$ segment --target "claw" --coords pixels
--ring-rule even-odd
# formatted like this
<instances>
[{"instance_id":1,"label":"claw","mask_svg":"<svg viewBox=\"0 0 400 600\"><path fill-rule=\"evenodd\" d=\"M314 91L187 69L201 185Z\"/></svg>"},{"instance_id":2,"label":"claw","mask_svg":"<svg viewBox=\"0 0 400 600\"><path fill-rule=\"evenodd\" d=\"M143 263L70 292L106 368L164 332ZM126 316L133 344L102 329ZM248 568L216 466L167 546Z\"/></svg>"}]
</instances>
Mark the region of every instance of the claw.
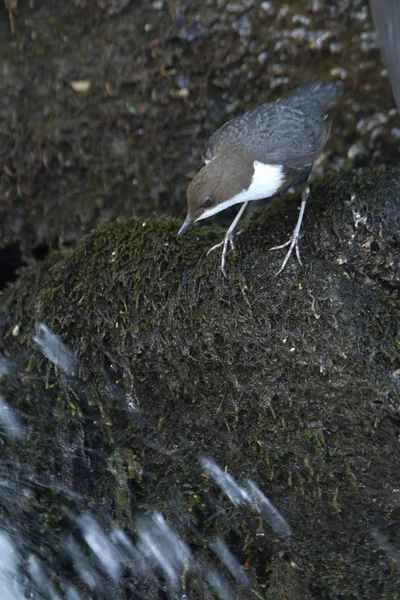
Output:
<instances>
[{"instance_id":1,"label":"claw","mask_svg":"<svg viewBox=\"0 0 400 600\"><path fill-rule=\"evenodd\" d=\"M288 246L290 247L282 263L281 267L278 271L275 276L278 276L284 269L295 247L296 256L300 265L303 266L300 255L298 240L299 240L299 234L296 235L293 233L290 239L285 243L279 246L272 247L270 250L277 250L282 249Z\"/></svg>"},{"instance_id":2,"label":"claw","mask_svg":"<svg viewBox=\"0 0 400 600\"><path fill-rule=\"evenodd\" d=\"M223 240L219 243L210 248L207 253L207 257L211 252L223 246L221 262L221 270L224 276L227 278L227 275L225 267L226 263L226 257L228 250L228 243L231 251L235 251L234 237L239 235L244 231L242 230L235 234L231 231L228 230Z\"/></svg>"}]
</instances>

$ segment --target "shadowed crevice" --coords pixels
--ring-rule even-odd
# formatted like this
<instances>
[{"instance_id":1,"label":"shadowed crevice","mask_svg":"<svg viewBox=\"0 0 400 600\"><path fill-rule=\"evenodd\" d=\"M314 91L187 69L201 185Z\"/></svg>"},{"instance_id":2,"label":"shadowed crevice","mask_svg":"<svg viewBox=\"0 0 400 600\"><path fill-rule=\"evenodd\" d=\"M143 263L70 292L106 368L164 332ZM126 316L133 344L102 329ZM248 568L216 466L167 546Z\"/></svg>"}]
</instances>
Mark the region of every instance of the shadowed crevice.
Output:
<instances>
[{"instance_id":1,"label":"shadowed crevice","mask_svg":"<svg viewBox=\"0 0 400 600\"><path fill-rule=\"evenodd\" d=\"M15 244L8 245L0 249L0 291L4 288L7 283L15 281L17 278L16 270L22 266L22 255L19 243L15 243Z\"/></svg>"}]
</instances>

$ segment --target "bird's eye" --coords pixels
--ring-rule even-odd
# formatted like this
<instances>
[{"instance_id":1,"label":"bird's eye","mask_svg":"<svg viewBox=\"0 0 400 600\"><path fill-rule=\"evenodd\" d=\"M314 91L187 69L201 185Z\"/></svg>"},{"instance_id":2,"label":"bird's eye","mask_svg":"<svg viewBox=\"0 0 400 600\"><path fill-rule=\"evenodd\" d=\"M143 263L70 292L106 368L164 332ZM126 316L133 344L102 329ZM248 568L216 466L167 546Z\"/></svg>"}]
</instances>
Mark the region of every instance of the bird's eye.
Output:
<instances>
[{"instance_id":1,"label":"bird's eye","mask_svg":"<svg viewBox=\"0 0 400 600\"><path fill-rule=\"evenodd\" d=\"M211 206L212 204L212 199L211 197L207 197L202 206L204 207L202 208L207 208Z\"/></svg>"}]
</instances>

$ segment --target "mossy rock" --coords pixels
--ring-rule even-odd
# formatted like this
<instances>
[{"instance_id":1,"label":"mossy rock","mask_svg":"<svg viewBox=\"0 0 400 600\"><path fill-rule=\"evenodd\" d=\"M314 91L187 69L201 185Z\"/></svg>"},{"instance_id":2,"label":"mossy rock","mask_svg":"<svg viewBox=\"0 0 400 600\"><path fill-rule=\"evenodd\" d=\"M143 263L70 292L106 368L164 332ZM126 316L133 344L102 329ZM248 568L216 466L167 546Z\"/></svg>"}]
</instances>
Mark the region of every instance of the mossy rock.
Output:
<instances>
[{"instance_id":1,"label":"mossy rock","mask_svg":"<svg viewBox=\"0 0 400 600\"><path fill-rule=\"evenodd\" d=\"M47 476L53 475L82 496L78 507L96 506L135 537L135 515L140 510L158 510L188 543L203 566L216 561L206 543L215 533L222 537L243 564L251 553L249 576L260 597L296 600L307 598L398 598L398 574L372 537L375 530L393 541L399 536L398 479L399 374L398 303L395 287L398 280L400 170L384 170L334 175L314 183L301 245L304 270L292 259L281 277L274 277L283 256L266 251L290 232L296 218L298 196L277 200L249 220L237 242L237 254L228 256L228 280L220 274L218 253L207 257L206 250L222 233L198 223L183 239L176 239L177 221L165 219L160 221L122 220L96 228L71 253L50 255L39 267L35 262L20 271L20 278L4 293L0 334L4 352L14 364L11 375L2 381L2 393L13 406L32 418L30 444L2 447L3 456L15 453L17 462ZM289 521L293 536L281 540L259 515L232 504L210 477L203 477L199 456L207 455L239 481L251 478ZM66 376L39 353L32 341L36 321L44 323L76 354L77 368L74 376ZM186 592L190 598L216 598L203 581L199 570L188 579ZM63 528L64 503L53 503L51 524ZM236 586L240 598L255 597ZM10 519L22 513L17 504L10 513ZM160 598L157 585L147 598Z\"/></svg>"}]
</instances>

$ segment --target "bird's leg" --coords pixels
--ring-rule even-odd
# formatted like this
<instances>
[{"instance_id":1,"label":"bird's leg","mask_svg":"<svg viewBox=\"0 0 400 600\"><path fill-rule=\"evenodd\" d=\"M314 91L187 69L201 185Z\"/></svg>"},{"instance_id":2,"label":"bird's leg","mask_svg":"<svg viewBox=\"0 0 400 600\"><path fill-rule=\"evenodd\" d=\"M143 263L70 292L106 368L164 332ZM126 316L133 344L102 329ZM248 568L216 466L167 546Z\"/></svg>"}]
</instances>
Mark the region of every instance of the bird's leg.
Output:
<instances>
[{"instance_id":1,"label":"bird's leg","mask_svg":"<svg viewBox=\"0 0 400 600\"><path fill-rule=\"evenodd\" d=\"M281 245L273 247L269 250L277 250L282 249L289 246L289 249L278 272L276 274L277 277L284 269L292 253L294 248L295 248L297 258L300 265L302 265L298 243L300 230L305 210L306 204L310 194L310 189L308 185L303 189L302 195L302 199L299 216L296 225L290 238L287 242Z\"/></svg>"},{"instance_id":2,"label":"bird's leg","mask_svg":"<svg viewBox=\"0 0 400 600\"><path fill-rule=\"evenodd\" d=\"M225 268L228 245L229 244L232 251L235 248L233 239L234 235L233 233L249 202L244 202L234 220L227 231L223 240L219 243L210 248L208 252L207 251L207 256L212 252L222 246L223 246L221 264L221 269L224 276L227 277ZM241 231L236 234L236 235L240 235Z\"/></svg>"}]
</instances>

